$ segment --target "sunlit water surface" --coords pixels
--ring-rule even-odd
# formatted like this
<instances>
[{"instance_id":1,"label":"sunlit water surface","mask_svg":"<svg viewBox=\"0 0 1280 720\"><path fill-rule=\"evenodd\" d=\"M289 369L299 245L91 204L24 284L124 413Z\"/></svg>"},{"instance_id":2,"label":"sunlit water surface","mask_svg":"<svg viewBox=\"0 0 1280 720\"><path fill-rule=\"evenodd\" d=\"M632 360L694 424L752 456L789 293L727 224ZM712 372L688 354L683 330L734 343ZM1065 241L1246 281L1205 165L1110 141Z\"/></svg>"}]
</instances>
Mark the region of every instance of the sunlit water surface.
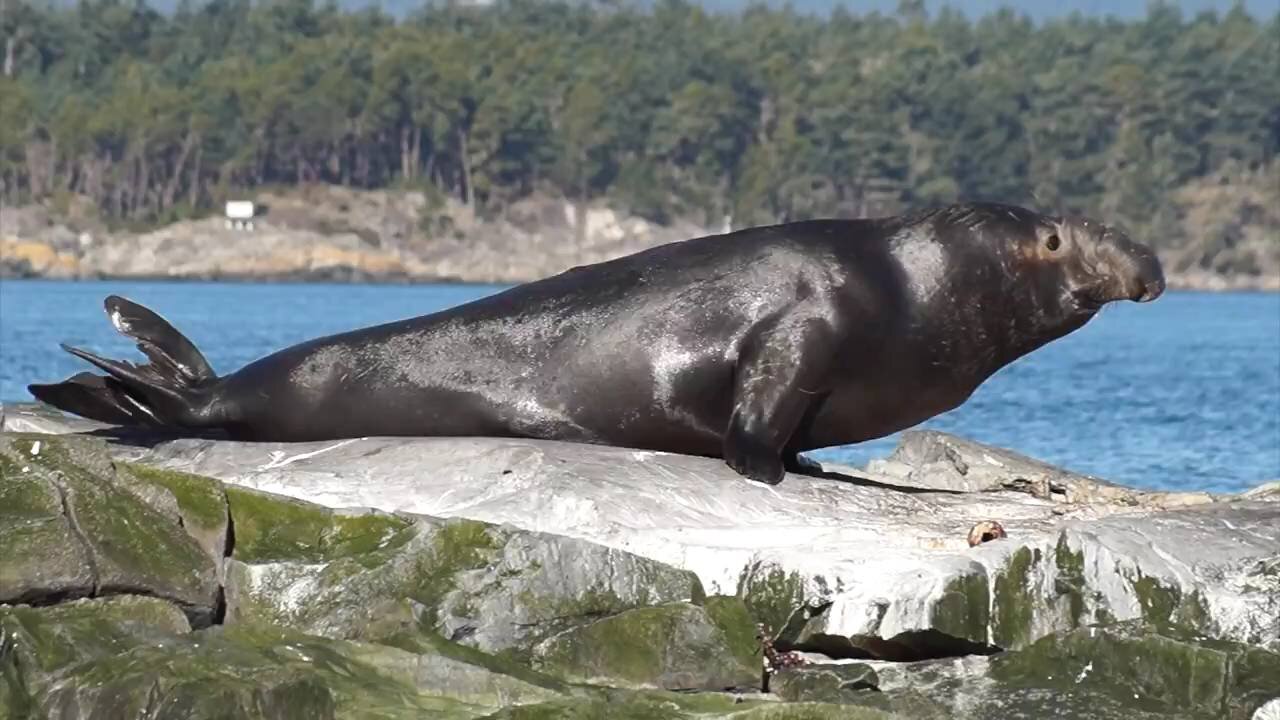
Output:
<instances>
[{"instance_id":1,"label":"sunlit water surface","mask_svg":"<svg viewBox=\"0 0 1280 720\"><path fill-rule=\"evenodd\" d=\"M1153 488L1237 491L1280 477L1280 295L1169 293L1155 303L1112 305L1083 329L1001 370L959 408L923 424L1122 483ZM0 281L0 402L29 401L27 383L61 379L87 366L59 349L61 341L112 357L141 359L131 342L114 331L101 310L106 294L118 293L155 309L191 338L219 372L227 372L276 349L320 335L436 311L498 291L501 287L469 285L372 285L25 281ZM892 452L897 435L877 441L817 452L814 456L858 465Z\"/></svg>"}]
</instances>

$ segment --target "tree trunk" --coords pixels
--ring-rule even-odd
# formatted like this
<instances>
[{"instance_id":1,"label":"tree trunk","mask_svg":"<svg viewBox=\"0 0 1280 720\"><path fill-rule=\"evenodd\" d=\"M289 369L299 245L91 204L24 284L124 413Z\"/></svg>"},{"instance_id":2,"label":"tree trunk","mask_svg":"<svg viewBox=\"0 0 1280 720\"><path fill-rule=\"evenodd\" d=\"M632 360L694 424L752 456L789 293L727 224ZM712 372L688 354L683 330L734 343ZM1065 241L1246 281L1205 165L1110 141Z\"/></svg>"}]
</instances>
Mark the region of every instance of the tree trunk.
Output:
<instances>
[{"instance_id":1,"label":"tree trunk","mask_svg":"<svg viewBox=\"0 0 1280 720\"><path fill-rule=\"evenodd\" d=\"M166 209L172 205L182 178L186 162L190 152L199 140L198 134L190 129L185 137L171 176L163 192L161 199L161 210Z\"/></svg>"},{"instance_id":2,"label":"tree trunk","mask_svg":"<svg viewBox=\"0 0 1280 720\"><path fill-rule=\"evenodd\" d=\"M5 77L12 77L14 72L14 68L16 49L18 39L16 34L6 37L3 67L3 73ZM4 4L0 2L0 15L3 15Z\"/></svg>"},{"instance_id":3,"label":"tree trunk","mask_svg":"<svg viewBox=\"0 0 1280 720\"><path fill-rule=\"evenodd\" d=\"M462 201L466 207L471 207L474 200L472 188L472 177L468 146L468 139L466 130L458 130L460 154L460 159L463 178Z\"/></svg>"},{"instance_id":4,"label":"tree trunk","mask_svg":"<svg viewBox=\"0 0 1280 720\"><path fill-rule=\"evenodd\" d=\"M412 135L410 166L413 178L417 178L419 170L421 154L422 134L421 128L414 128Z\"/></svg>"},{"instance_id":5,"label":"tree trunk","mask_svg":"<svg viewBox=\"0 0 1280 720\"><path fill-rule=\"evenodd\" d=\"M411 131L409 127L402 126L400 129L400 154L401 176L402 180L407 180L411 178L410 135Z\"/></svg>"},{"instance_id":6,"label":"tree trunk","mask_svg":"<svg viewBox=\"0 0 1280 720\"><path fill-rule=\"evenodd\" d=\"M190 183L188 188L189 194L189 203L193 208L198 205L201 176L202 148L202 143L197 143L193 163Z\"/></svg>"},{"instance_id":7,"label":"tree trunk","mask_svg":"<svg viewBox=\"0 0 1280 720\"><path fill-rule=\"evenodd\" d=\"M146 160L146 147L145 142L139 149L135 157L135 163L137 168L134 201L134 217L145 212L148 206L149 186L149 166Z\"/></svg>"}]
</instances>

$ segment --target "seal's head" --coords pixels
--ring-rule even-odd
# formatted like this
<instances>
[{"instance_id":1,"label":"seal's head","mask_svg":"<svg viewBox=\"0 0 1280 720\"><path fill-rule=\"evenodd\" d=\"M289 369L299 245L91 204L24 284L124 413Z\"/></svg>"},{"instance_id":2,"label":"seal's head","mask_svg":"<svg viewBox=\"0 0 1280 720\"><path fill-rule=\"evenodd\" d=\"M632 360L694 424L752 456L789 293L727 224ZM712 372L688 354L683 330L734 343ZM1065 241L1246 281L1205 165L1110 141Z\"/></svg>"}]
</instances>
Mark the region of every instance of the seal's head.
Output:
<instances>
[{"instance_id":1,"label":"seal's head","mask_svg":"<svg viewBox=\"0 0 1280 720\"><path fill-rule=\"evenodd\" d=\"M933 236L942 238L948 249L951 315L960 328L982 328L987 337L1004 339L999 361L1005 362L1075 330L1087 323L1105 304L1123 300L1147 302L1158 298L1166 287L1159 259L1149 248L1131 240L1124 231L1089 218L1053 216L1014 206L990 203L956 205L934 214Z\"/></svg>"},{"instance_id":2,"label":"seal's head","mask_svg":"<svg viewBox=\"0 0 1280 720\"><path fill-rule=\"evenodd\" d=\"M1123 230L1085 217L1039 217L1035 223L1034 237L1024 237L1021 244L1022 255L1028 266L1024 270L1038 277L1038 285L1057 286L1052 293L1064 313L1091 315L1107 303L1122 300L1149 302L1159 297L1166 287L1160 261L1151 249L1130 239Z\"/></svg>"}]
</instances>

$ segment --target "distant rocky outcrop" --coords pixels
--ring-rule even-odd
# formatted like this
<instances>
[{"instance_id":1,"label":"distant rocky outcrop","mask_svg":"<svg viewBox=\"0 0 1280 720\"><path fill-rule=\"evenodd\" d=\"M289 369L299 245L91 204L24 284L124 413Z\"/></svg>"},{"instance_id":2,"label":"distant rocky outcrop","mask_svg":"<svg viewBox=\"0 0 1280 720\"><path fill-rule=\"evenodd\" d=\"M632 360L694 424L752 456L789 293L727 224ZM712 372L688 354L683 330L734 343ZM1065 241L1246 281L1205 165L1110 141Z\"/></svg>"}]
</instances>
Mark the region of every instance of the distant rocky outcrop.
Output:
<instances>
[{"instance_id":1,"label":"distant rocky outcrop","mask_svg":"<svg viewBox=\"0 0 1280 720\"><path fill-rule=\"evenodd\" d=\"M87 208L60 214L43 205L0 209L0 277L412 281L447 281L517 283L549 276L578 265L602 261L657 245L726 230L728 223L714 228L684 220L660 225L601 204L586 205L552 198L529 198L513 204L499 218L477 218L470 208L451 200L436 205L422 192L358 191L332 186L313 186L287 192L263 192L255 198L264 211L250 231L228 227L221 217L181 221L147 232L107 231ZM1204 187L1184 198L1197 223L1210 229L1187 246L1161 249L1171 287L1214 290L1259 289L1280 291L1280 220L1260 216L1251 197L1214 198L1212 187Z\"/></svg>"},{"instance_id":2,"label":"distant rocky outcrop","mask_svg":"<svg viewBox=\"0 0 1280 720\"><path fill-rule=\"evenodd\" d=\"M714 459L565 443L483 438L366 438L327 443L278 444L149 435L67 417L36 404L4 407L0 443L0 717L369 718L432 717L971 718L1265 718L1280 699L1280 497L1267 487L1242 495L1149 492L1122 487L939 432L908 433L894 456L863 471L829 466L826 479L790 475L776 488L750 483Z\"/></svg>"}]
</instances>

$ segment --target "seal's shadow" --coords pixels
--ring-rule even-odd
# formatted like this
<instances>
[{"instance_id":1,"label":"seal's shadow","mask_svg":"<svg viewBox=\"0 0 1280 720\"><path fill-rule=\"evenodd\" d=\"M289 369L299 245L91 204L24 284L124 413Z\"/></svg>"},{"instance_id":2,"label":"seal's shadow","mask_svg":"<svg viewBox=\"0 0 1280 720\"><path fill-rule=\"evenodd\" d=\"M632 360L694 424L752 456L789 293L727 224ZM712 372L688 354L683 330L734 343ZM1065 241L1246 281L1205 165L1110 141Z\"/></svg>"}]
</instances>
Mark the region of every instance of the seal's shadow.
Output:
<instances>
[{"instance_id":1,"label":"seal's shadow","mask_svg":"<svg viewBox=\"0 0 1280 720\"><path fill-rule=\"evenodd\" d=\"M225 430L198 430L175 428L172 432L162 428L114 426L84 431L76 434L104 439L111 444L141 448L152 449L163 443L181 439L214 440L228 440L232 438Z\"/></svg>"},{"instance_id":2,"label":"seal's shadow","mask_svg":"<svg viewBox=\"0 0 1280 720\"><path fill-rule=\"evenodd\" d=\"M964 491L942 488L932 488L897 484L875 479L869 477L831 470L821 469L800 471L792 471L788 474L827 479L859 486L880 488L908 494L940 493L945 494L964 494Z\"/></svg>"}]
</instances>

